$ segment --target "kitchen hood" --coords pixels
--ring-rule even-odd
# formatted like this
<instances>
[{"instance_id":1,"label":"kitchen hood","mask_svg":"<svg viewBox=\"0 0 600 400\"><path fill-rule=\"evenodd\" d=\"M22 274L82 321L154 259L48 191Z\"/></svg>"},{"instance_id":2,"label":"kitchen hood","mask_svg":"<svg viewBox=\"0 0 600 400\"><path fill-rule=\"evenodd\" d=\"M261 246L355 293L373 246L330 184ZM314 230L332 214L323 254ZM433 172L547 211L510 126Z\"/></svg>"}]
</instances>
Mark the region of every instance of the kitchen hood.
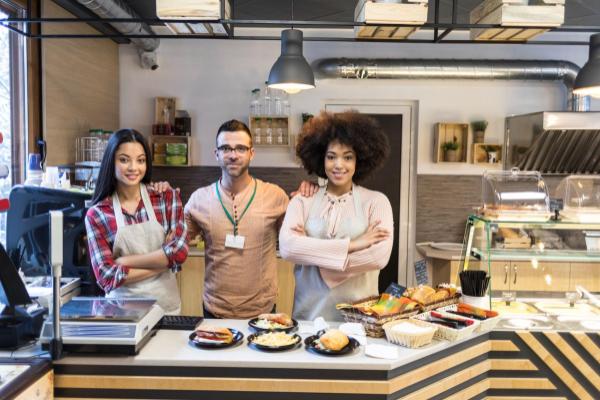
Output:
<instances>
[{"instance_id":1,"label":"kitchen hood","mask_svg":"<svg viewBox=\"0 0 600 400\"><path fill-rule=\"evenodd\" d=\"M600 174L600 112L538 112L524 115L510 116L506 118L503 158L503 166L505 170L516 167L521 170L538 171L544 174Z\"/></svg>"}]
</instances>

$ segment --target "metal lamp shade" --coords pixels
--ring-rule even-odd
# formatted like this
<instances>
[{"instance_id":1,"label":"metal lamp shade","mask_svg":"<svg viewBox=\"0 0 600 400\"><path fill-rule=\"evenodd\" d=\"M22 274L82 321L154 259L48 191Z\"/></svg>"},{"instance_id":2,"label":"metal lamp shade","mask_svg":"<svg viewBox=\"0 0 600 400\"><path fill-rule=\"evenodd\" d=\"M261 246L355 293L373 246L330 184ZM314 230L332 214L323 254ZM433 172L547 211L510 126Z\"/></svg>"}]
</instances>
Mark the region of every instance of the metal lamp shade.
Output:
<instances>
[{"instance_id":1,"label":"metal lamp shade","mask_svg":"<svg viewBox=\"0 0 600 400\"><path fill-rule=\"evenodd\" d=\"M600 98L600 33L590 36L590 43L589 60L579 72L576 78L573 92L578 95L589 96Z\"/></svg>"},{"instance_id":2,"label":"metal lamp shade","mask_svg":"<svg viewBox=\"0 0 600 400\"><path fill-rule=\"evenodd\" d=\"M296 93L302 90L315 88L314 75L312 70L302 53L302 45L303 35L302 31L293 29L282 30L281 39L281 54L272 67L268 79L268 86L272 88L281 89L289 93Z\"/></svg>"}]
</instances>

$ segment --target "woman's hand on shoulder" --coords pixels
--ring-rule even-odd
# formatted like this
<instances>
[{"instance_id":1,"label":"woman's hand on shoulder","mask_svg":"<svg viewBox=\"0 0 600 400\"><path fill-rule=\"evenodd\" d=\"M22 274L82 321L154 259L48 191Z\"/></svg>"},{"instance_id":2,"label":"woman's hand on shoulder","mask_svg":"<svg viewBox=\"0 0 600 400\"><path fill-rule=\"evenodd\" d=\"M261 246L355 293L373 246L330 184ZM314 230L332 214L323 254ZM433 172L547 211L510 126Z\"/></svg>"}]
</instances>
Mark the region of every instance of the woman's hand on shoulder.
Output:
<instances>
[{"instance_id":1,"label":"woman's hand on shoulder","mask_svg":"<svg viewBox=\"0 0 600 400\"><path fill-rule=\"evenodd\" d=\"M161 181L159 182L151 182L149 183L149 187L156 192L161 193L161 194L171 190L173 190L173 189L168 181ZM178 193L180 190L179 188L175 188L175 189Z\"/></svg>"},{"instance_id":2,"label":"woman's hand on shoulder","mask_svg":"<svg viewBox=\"0 0 600 400\"><path fill-rule=\"evenodd\" d=\"M349 248L348 252L351 253L369 248L373 245L378 243L386 239L390 236L390 232L387 230L378 226L381 221L375 221L374 223L370 224L366 231L358 237L350 241Z\"/></svg>"}]
</instances>

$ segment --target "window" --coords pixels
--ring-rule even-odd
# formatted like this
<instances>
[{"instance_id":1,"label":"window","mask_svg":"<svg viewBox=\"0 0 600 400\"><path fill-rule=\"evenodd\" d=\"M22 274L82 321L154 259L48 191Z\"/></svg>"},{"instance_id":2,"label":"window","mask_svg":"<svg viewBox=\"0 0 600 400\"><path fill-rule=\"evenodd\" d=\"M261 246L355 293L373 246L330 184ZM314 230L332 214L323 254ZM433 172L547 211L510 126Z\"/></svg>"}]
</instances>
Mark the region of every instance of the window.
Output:
<instances>
[{"instance_id":1,"label":"window","mask_svg":"<svg viewBox=\"0 0 600 400\"><path fill-rule=\"evenodd\" d=\"M0 28L0 134L2 134L4 140L0 146L0 168L9 167L11 164L11 149L10 145L11 141L11 89L10 58L10 37L9 30L5 28ZM0 179L0 198L7 198L12 184L11 176L9 175L4 179ZM6 213L0 214L0 241L5 245L6 221ZM5 18L8 16L0 10L0 18Z\"/></svg>"},{"instance_id":2,"label":"window","mask_svg":"<svg viewBox=\"0 0 600 400\"><path fill-rule=\"evenodd\" d=\"M7 167L9 172L5 178L0 178L0 199L8 198L12 185L23 181L23 172L24 160L23 153L26 141L24 94L25 61L24 56L25 42L24 38L4 27L0 26L0 130L3 140L0 144L0 176L3 176L2 171ZM0 18L6 18L10 16L20 16L19 10L15 8L10 8L0 0ZM6 225L6 212L0 212L0 241L5 245Z\"/></svg>"}]
</instances>

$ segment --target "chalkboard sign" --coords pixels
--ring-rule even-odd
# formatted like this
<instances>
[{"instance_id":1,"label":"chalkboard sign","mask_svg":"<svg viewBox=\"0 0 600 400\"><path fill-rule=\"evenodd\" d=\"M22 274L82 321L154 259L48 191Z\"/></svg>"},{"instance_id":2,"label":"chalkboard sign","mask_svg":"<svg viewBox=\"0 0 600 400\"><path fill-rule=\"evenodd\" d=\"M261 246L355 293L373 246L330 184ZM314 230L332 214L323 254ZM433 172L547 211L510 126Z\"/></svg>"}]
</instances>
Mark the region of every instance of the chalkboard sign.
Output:
<instances>
[{"instance_id":1,"label":"chalkboard sign","mask_svg":"<svg viewBox=\"0 0 600 400\"><path fill-rule=\"evenodd\" d=\"M415 271L416 281L418 285L427 285L428 283L427 263L425 259L422 259L415 262Z\"/></svg>"}]
</instances>

